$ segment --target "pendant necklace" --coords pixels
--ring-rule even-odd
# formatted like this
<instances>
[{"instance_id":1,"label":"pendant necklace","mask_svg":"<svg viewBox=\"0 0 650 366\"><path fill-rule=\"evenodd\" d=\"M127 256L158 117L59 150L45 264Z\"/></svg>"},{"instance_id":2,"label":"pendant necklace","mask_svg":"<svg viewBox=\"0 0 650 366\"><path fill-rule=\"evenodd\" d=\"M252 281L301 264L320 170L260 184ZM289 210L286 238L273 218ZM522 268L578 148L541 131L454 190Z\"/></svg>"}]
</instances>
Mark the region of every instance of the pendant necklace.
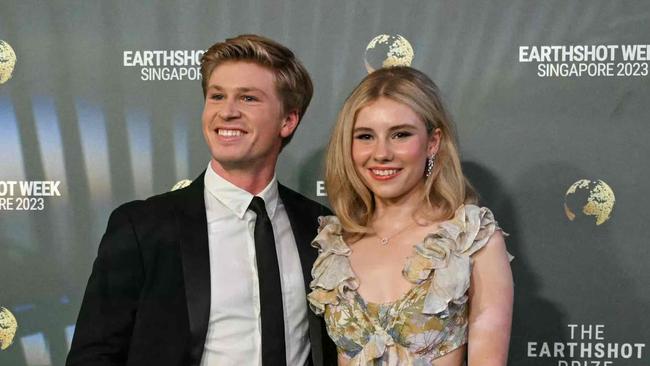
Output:
<instances>
[{"instance_id":1,"label":"pendant necklace","mask_svg":"<svg viewBox=\"0 0 650 366\"><path fill-rule=\"evenodd\" d=\"M415 225L416 223L415 221L401 229L395 233L389 236L383 237L379 236L379 233L375 230L376 233L380 240L380 244L383 246L387 246L389 243L390 239L391 239L407 230L409 228Z\"/></svg>"}]
</instances>

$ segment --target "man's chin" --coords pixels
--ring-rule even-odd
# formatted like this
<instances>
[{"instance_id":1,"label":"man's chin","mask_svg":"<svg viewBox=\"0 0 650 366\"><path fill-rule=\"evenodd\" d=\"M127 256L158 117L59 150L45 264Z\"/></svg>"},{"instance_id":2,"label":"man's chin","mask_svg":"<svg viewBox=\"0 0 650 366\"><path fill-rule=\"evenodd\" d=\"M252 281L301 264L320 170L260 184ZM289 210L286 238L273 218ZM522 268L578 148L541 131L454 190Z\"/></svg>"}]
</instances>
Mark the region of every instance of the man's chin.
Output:
<instances>
[{"instance_id":1,"label":"man's chin","mask_svg":"<svg viewBox=\"0 0 650 366\"><path fill-rule=\"evenodd\" d=\"M217 170L218 169L230 171L246 169L252 165L252 160L246 158L238 156L222 156L214 157L214 155L211 162L213 169Z\"/></svg>"}]
</instances>

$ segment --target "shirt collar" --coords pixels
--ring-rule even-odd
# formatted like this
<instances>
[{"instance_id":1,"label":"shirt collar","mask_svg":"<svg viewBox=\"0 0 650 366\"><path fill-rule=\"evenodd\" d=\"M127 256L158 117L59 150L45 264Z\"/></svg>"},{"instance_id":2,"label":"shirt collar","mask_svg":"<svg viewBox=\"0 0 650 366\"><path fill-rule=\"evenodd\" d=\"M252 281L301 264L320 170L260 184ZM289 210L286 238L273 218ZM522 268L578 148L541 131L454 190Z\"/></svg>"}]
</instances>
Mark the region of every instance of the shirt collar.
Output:
<instances>
[{"instance_id":1,"label":"shirt collar","mask_svg":"<svg viewBox=\"0 0 650 366\"><path fill-rule=\"evenodd\" d=\"M205 189L216 199L235 214L239 219L243 219L246 212L254 196L250 193L238 187L217 174L212 168L211 164L208 164L205 175L204 181ZM279 196L277 180L275 174L269 183L257 196L262 198L265 203L267 213L270 219L273 219L278 203Z\"/></svg>"}]
</instances>

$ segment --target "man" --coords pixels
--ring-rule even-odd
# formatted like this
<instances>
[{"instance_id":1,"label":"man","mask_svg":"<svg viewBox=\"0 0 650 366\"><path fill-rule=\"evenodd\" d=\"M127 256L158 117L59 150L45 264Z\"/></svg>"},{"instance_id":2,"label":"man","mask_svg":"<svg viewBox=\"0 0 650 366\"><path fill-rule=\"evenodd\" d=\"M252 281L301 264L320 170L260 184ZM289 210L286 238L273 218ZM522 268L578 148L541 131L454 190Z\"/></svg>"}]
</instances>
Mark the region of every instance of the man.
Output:
<instances>
[{"instance_id":1,"label":"man","mask_svg":"<svg viewBox=\"0 0 650 366\"><path fill-rule=\"evenodd\" d=\"M284 145L289 142L308 106L313 90L309 75L290 50L268 39L253 35L242 35L214 45L203 55L201 69L205 103L202 118L203 132L212 156L206 171L186 188L121 206L112 213L95 261L83 301L67 365L294 365L335 363L336 352L321 322L307 307L306 297L312 264L318 253L309 245L317 229L317 216L330 213L326 208L279 184L274 176L277 158Z\"/></svg>"}]
</instances>

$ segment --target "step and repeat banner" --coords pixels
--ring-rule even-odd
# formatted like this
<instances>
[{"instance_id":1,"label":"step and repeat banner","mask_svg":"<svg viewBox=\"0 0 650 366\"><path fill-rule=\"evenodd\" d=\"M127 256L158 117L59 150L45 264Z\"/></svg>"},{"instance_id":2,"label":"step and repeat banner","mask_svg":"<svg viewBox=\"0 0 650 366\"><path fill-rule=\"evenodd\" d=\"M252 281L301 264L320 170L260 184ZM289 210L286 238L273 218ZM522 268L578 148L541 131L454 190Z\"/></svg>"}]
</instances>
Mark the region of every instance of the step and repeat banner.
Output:
<instances>
[{"instance_id":1,"label":"step and repeat banner","mask_svg":"<svg viewBox=\"0 0 650 366\"><path fill-rule=\"evenodd\" d=\"M316 93L297 134L281 155L278 176L283 183L325 204L327 200L322 173L324 149L340 105L355 85L371 70L392 65L410 65L425 72L440 86L457 126L465 171L510 237L506 244L514 256L515 302L509 365L616 366L649 365L650 355L650 250L650 167L650 3L646 1L473 1L305 0L267 1L0 1L0 366L64 365L82 296L110 211L124 202L168 191L180 181L198 176L210 160L199 125L203 102L198 64L203 51L217 41L243 33L257 33L274 39L292 48L312 73Z\"/></svg>"}]
</instances>

